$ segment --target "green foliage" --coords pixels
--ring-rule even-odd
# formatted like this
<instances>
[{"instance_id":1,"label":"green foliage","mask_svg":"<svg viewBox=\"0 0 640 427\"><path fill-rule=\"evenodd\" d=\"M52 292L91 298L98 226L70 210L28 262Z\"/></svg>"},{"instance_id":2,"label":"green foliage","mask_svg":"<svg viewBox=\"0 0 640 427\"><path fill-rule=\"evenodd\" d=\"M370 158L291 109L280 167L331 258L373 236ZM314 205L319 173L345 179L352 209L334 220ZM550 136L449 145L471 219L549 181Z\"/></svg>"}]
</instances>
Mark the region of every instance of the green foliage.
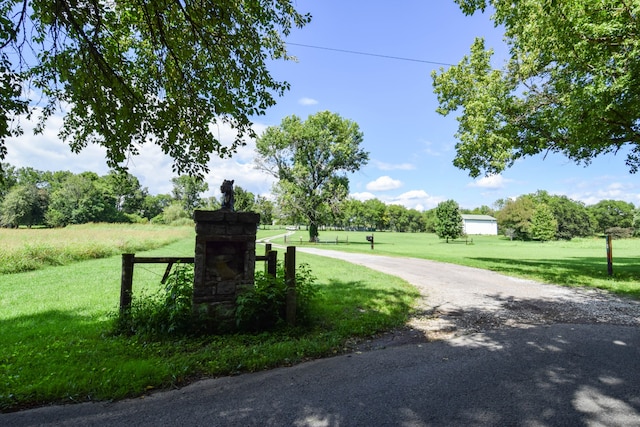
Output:
<instances>
[{"instance_id":1,"label":"green foliage","mask_svg":"<svg viewBox=\"0 0 640 427\"><path fill-rule=\"evenodd\" d=\"M207 182L200 178L186 175L181 176L172 178L173 188L173 197L176 202L181 205L182 208L190 217L193 213L194 209L201 207L201 201L200 194L208 191L209 187Z\"/></svg>"},{"instance_id":2,"label":"green foliage","mask_svg":"<svg viewBox=\"0 0 640 427\"><path fill-rule=\"evenodd\" d=\"M633 228L634 209L635 211L633 204L622 201L610 200L603 200L591 206L590 205L589 210L594 218L597 225L596 227L599 232L606 232L607 229L615 227L626 228Z\"/></svg>"},{"instance_id":3,"label":"green foliage","mask_svg":"<svg viewBox=\"0 0 640 427\"><path fill-rule=\"evenodd\" d=\"M179 173L202 175L212 154L228 156L250 136L254 136L250 118L262 114L275 103L274 96L283 94L289 85L274 79L267 68L268 60L287 58L284 37L295 27L301 27L310 21L310 16L297 13L291 0L239 2L228 0L206 0L188 3L162 0L141 2L130 0L77 2L69 0L8 0L0 5L0 76L0 100L3 107L0 117L0 160L6 156L5 137L21 134L20 126L11 126L13 118L28 112L34 113L39 121L38 130L42 132L46 119L57 113L60 105L66 105L61 137L70 142L72 150L79 151L92 142L105 147L108 166L121 168L146 143L155 143L174 160L174 170ZM223 144L216 129L216 123L226 123L237 132L231 144ZM21 58L12 63L9 57ZM30 102L32 97L41 103Z\"/></svg>"},{"instance_id":4,"label":"green foliage","mask_svg":"<svg viewBox=\"0 0 640 427\"><path fill-rule=\"evenodd\" d=\"M283 264L279 262L277 267L276 278L262 271L255 272L255 286L245 291L239 295L236 302L237 306L235 315L237 327L243 331L265 331L285 324L286 318L286 299L289 288L285 279L285 272ZM317 295L319 288L308 264L303 263L297 266L295 278L296 306L296 323L301 324L308 323L311 319L310 309L313 298Z\"/></svg>"},{"instance_id":5,"label":"green foliage","mask_svg":"<svg viewBox=\"0 0 640 427\"><path fill-rule=\"evenodd\" d=\"M535 210L535 203L531 196L522 196L514 200L509 199L505 203L502 209L496 215L499 227L502 231L511 230L510 237L522 240L527 240L531 238L530 233L531 223L531 219Z\"/></svg>"},{"instance_id":6,"label":"green foliage","mask_svg":"<svg viewBox=\"0 0 640 427\"><path fill-rule=\"evenodd\" d=\"M27 185L17 185L12 188L0 203L0 225L17 227L23 225L30 226L43 223L45 213L48 207L49 200L47 190L40 189L31 183Z\"/></svg>"},{"instance_id":7,"label":"green foliage","mask_svg":"<svg viewBox=\"0 0 640 427\"><path fill-rule=\"evenodd\" d=\"M612 227L605 230L605 234L607 235L611 235L613 239L622 239L631 238L633 235L633 229L631 228L616 227Z\"/></svg>"},{"instance_id":8,"label":"green foliage","mask_svg":"<svg viewBox=\"0 0 640 427\"><path fill-rule=\"evenodd\" d=\"M256 211L256 200L255 196L252 192L245 190L239 186L235 186L234 189L234 202L235 200L234 209L239 212L246 211Z\"/></svg>"},{"instance_id":9,"label":"green foliage","mask_svg":"<svg viewBox=\"0 0 640 427\"><path fill-rule=\"evenodd\" d=\"M630 171L635 172L640 166L640 134L637 129L640 111L640 16L635 2L591 0L575 1L553 1L523 0L516 3L498 0L456 0L467 15L491 6L494 11L492 18L496 26L504 28L506 41L509 46L510 58L503 70L495 70L491 65L492 50L486 50L483 39L477 39L471 47L471 53L455 66L432 73L434 87L439 102L438 113L446 115L459 110L455 166L468 170L471 176L499 173L512 165L517 158L555 151L577 162L587 164L598 155L617 152L625 145L629 146L626 162Z\"/></svg>"},{"instance_id":10,"label":"green foliage","mask_svg":"<svg viewBox=\"0 0 640 427\"><path fill-rule=\"evenodd\" d=\"M463 235L463 223L458 204L453 200L447 200L447 201L439 203L435 211L435 231L439 238L444 238L448 244L449 239L455 239Z\"/></svg>"},{"instance_id":11,"label":"green foliage","mask_svg":"<svg viewBox=\"0 0 640 427\"><path fill-rule=\"evenodd\" d=\"M257 196L255 202L255 211L260 214L260 225L270 225L273 223L274 215L274 203L270 200L263 196Z\"/></svg>"},{"instance_id":12,"label":"green foliage","mask_svg":"<svg viewBox=\"0 0 640 427\"><path fill-rule=\"evenodd\" d=\"M165 286L150 294L143 294L133 298L130 310L126 313L118 314L114 329L117 334L131 334L150 339L165 338L171 336L178 336L197 332L197 322L192 313L193 279L193 265L176 264L168 278Z\"/></svg>"},{"instance_id":13,"label":"green foliage","mask_svg":"<svg viewBox=\"0 0 640 427\"><path fill-rule=\"evenodd\" d=\"M536 208L531 218L530 234L532 239L542 241L548 241L555 238L557 231L558 224L550 208L545 204L539 204Z\"/></svg>"},{"instance_id":14,"label":"green foliage","mask_svg":"<svg viewBox=\"0 0 640 427\"><path fill-rule=\"evenodd\" d=\"M314 242L318 236L318 226L335 211L348 194L348 182L347 173L356 171L368 161L368 153L360 147L364 137L356 123L327 110L308 117L305 122L295 115L284 118L278 127L273 126L266 129L257 141L256 148L258 155L256 159L256 166L279 179L274 192L278 197L280 208L287 211L286 215L293 218L301 218L308 222L310 231L309 240Z\"/></svg>"}]
</instances>

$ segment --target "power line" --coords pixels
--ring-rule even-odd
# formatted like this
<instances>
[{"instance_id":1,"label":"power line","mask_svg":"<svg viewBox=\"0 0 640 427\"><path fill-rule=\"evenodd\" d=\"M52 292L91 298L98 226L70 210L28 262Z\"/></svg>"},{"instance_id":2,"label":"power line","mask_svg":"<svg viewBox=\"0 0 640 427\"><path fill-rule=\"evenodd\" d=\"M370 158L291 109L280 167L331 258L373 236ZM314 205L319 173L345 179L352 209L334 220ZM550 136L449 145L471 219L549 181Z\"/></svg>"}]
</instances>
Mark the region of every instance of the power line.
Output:
<instances>
[{"instance_id":1,"label":"power line","mask_svg":"<svg viewBox=\"0 0 640 427\"><path fill-rule=\"evenodd\" d=\"M287 42L288 45L297 46L316 49L332 51L350 54L377 57L388 59L399 60L404 61L424 63L428 64L446 66L454 66L454 64L445 63L411 58L402 57L387 55L371 53L349 50L333 48L310 45L305 44L293 43Z\"/></svg>"}]
</instances>

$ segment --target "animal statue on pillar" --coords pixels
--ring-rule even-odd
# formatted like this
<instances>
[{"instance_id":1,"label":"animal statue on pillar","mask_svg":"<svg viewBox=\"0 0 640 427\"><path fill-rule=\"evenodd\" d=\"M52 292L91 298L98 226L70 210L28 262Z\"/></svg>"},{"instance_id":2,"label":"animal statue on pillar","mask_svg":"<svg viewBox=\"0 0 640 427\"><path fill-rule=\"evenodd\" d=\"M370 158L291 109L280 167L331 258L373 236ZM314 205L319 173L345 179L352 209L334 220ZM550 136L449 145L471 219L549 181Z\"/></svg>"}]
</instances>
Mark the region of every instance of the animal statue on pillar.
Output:
<instances>
[{"instance_id":1,"label":"animal statue on pillar","mask_svg":"<svg viewBox=\"0 0 640 427\"><path fill-rule=\"evenodd\" d=\"M221 208L224 209L234 211L234 190L233 188L234 180L227 180L225 179L221 185L220 190L222 193L222 204Z\"/></svg>"}]
</instances>

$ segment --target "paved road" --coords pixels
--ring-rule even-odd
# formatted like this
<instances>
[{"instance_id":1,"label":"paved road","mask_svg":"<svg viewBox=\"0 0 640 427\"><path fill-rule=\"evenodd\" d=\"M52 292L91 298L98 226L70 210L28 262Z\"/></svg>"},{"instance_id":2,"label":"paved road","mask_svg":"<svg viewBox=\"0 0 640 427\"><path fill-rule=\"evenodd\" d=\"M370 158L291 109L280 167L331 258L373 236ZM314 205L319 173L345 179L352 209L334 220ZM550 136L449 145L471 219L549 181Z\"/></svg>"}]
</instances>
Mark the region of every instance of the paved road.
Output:
<instances>
[{"instance_id":1,"label":"paved road","mask_svg":"<svg viewBox=\"0 0 640 427\"><path fill-rule=\"evenodd\" d=\"M599 292L577 291L508 278L493 273L425 261L340 253L331 255L389 272L394 270L421 289L428 296L423 302L424 316L415 323L416 330L424 330L427 335L441 333L444 338L433 342L419 342L314 361L287 368L245 375L200 381L182 389L114 403L96 403L51 407L0 415L0 425L135 426L179 425L184 426L443 426L478 425L567 426L619 426L640 425L640 305L636 302L613 298Z\"/></svg>"}]
</instances>

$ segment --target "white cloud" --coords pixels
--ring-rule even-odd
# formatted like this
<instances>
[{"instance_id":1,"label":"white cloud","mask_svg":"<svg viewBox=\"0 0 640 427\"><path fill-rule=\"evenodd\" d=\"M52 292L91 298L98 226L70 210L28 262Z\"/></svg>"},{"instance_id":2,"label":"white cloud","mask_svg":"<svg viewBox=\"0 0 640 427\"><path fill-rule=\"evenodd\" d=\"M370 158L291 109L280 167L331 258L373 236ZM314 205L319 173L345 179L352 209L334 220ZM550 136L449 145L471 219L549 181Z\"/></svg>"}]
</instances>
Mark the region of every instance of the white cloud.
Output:
<instances>
[{"instance_id":1,"label":"white cloud","mask_svg":"<svg viewBox=\"0 0 640 427\"><path fill-rule=\"evenodd\" d=\"M318 104L318 101L314 99L306 97L302 97L304 98L299 99L298 103L301 105L306 106L310 106Z\"/></svg>"},{"instance_id":2,"label":"white cloud","mask_svg":"<svg viewBox=\"0 0 640 427\"><path fill-rule=\"evenodd\" d=\"M410 209L416 209L420 211L431 209L436 207L441 202L445 200L444 198L430 195L423 190L411 190L385 201L385 203L402 205Z\"/></svg>"},{"instance_id":3,"label":"white cloud","mask_svg":"<svg viewBox=\"0 0 640 427\"><path fill-rule=\"evenodd\" d=\"M593 183L582 183L576 186L583 191L575 191L566 195L571 199L583 202L587 205L592 205L604 200L620 200L632 203L637 207L640 207L640 186L630 183L611 182L602 189L592 191L590 188L599 188Z\"/></svg>"},{"instance_id":4,"label":"white cloud","mask_svg":"<svg viewBox=\"0 0 640 427\"><path fill-rule=\"evenodd\" d=\"M371 182L366 185L366 189L370 191L386 191L396 189L402 187L402 182L398 180L395 180L388 176L382 176Z\"/></svg>"},{"instance_id":5,"label":"white cloud","mask_svg":"<svg viewBox=\"0 0 640 427\"><path fill-rule=\"evenodd\" d=\"M356 200L363 201L364 201L376 198L377 197L373 194L369 192L359 192L355 193L350 193L350 197Z\"/></svg>"},{"instance_id":6,"label":"white cloud","mask_svg":"<svg viewBox=\"0 0 640 427\"><path fill-rule=\"evenodd\" d=\"M411 170L415 169L415 165L408 163L394 164L382 162L377 160L373 160L372 163L373 166L381 170Z\"/></svg>"},{"instance_id":7,"label":"white cloud","mask_svg":"<svg viewBox=\"0 0 640 427\"><path fill-rule=\"evenodd\" d=\"M475 187L489 189L499 189L504 188L507 183L512 181L504 178L502 175L496 174L498 175L492 175L481 178L473 182L468 184L469 187Z\"/></svg>"}]
</instances>

